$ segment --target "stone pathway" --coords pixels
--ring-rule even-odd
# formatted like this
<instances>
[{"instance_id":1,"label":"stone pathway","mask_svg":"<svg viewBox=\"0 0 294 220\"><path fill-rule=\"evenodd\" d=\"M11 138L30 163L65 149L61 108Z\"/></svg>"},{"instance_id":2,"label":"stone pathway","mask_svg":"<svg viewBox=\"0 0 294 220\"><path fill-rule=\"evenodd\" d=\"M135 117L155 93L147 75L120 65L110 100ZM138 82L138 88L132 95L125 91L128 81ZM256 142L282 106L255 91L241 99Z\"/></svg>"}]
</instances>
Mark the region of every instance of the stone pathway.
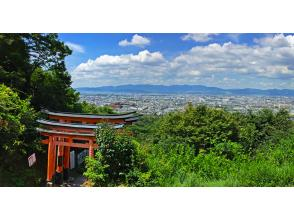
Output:
<instances>
[{"instance_id":1,"label":"stone pathway","mask_svg":"<svg viewBox=\"0 0 294 220\"><path fill-rule=\"evenodd\" d=\"M72 183L70 183L72 187L82 187L84 183L86 180L86 178L85 177L81 175L82 176L78 176L75 178L74 179Z\"/></svg>"},{"instance_id":2,"label":"stone pathway","mask_svg":"<svg viewBox=\"0 0 294 220\"><path fill-rule=\"evenodd\" d=\"M64 187L81 187L85 186L83 185L86 181L87 179L81 174L75 172L71 172L70 175L70 177L68 183L64 183L64 184L60 186Z\"/></svg>"}]
</instances>

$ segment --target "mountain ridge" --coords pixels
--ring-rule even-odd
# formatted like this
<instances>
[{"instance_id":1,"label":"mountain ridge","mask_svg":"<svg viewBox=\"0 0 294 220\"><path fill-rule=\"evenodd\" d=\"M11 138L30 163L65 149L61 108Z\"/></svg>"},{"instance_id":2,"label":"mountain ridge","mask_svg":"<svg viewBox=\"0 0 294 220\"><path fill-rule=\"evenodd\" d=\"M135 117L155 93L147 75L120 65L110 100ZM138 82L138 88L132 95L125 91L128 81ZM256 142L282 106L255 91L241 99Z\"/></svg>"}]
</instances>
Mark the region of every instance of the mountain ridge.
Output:
<instances>
[{"instance_id":1,"label":"mountain ridge","mask_svg":"<svg viewBox=\"0 0 294 220\"><path fill-rule=\"evenodd\" d=\"M188 94L211 95L250 95L273 96L294 96L294 90L288 89L257 89L253 88L231 89L225 89L216 87L212 87L201 85L162 85L140 84L129 84L125 85L113 86L89 87L80 87L75 89L82 94L88 94L111 93L127 93L150 94Z\"/></svg>"}]
</instances>

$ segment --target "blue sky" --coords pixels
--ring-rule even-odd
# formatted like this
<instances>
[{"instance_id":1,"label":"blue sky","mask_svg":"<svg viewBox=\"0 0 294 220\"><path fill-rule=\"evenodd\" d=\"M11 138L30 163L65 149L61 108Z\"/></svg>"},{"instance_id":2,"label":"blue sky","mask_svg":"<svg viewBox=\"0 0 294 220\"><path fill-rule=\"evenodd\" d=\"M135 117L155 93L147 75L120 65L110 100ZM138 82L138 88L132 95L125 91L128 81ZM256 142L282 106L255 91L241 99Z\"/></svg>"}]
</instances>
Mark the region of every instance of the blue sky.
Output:
<instances>
[{"instance_id":1,"label":"blue sky","mask_svg":"<svg viewBox=\"0 0 294 220\"><path fill-rule=\"evenodd\" d=\"M226 88L259 88L263 89L274 88L294 88L294 35L288 34L164 34L134 33L130 34L59 34L59 38L67 44L74 52L65 59L68 70L72 77L74 87L92 87L110 85L135 84L163 84L167 85L178 84L196 84Z\"/></svg>"}]
</instances>

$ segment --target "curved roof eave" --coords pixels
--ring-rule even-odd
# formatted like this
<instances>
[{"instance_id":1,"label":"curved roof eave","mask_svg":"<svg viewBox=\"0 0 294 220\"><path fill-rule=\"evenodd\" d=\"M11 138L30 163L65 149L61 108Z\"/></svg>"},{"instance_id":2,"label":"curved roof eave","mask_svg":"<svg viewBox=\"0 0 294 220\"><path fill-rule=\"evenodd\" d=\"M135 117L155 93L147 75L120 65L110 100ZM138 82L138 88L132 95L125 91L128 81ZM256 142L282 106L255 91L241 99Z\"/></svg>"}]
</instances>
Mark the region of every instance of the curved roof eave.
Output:
<instances>
[{"instance_id":1,"label":"curved roof eave","mask_svg":"<svg viewBox=\"0 0 294 220\"><path fill-rule=\"evenodd\" d=\"M41 128L36 128L37 131L40 132L51 134L63 135L78 136L93 137L95 137L95 134L93 133L84 133L68 132L58 131L45 129Z\"/></svg>"},{"instance_id":2,"label":"curved roof eave","mask_svg":"<svg viewBox=\"0 0 294 220\"><path fill-rule=\"evenodd\" d=\"M135 117L137 116L135 111L133 112L124 113L120 114L111 114L107 115L105 114L101 115L91 114L71 113L67 112L53 112L46 109L42 110L42 112L47 114L50 115L65 117L83 118L103 119L125 119Z\"/></svg>"},{"instance_id":3,"label":"curved roof eave","mask_svg":"<svg viewBox=\"0 0 294 220\"><path fill-rule=\"evenodd\" d=\"M37 122L43 125L53 126L66 127L74 128L89 129L94 129L99 128L99 125L94 124L90 124L72 123L68 123L52 121L48 120L38 119ZM115 129L121 128L125 125L123 124L116 124L118 125L113 125L113 128L117 128Z\"/></svg>"}]
</instances>

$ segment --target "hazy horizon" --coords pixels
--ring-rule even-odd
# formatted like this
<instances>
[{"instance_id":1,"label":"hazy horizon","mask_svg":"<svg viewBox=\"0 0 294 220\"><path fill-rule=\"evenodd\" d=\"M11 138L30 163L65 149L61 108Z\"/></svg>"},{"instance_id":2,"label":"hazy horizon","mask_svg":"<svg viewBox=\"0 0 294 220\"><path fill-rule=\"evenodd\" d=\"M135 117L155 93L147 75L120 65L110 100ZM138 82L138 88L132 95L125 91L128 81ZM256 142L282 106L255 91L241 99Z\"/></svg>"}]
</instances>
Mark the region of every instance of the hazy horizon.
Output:
<instances>
[{"instance_id":1,"label":"hazy horizon","mask_svg":"<svg viewBox=\"0 0 294 220\"><path fill-rule=\"evenodd\" d=\"M93 88L108 87L112 87L129 86L162 86L166 87L179 86L203 86L209 88L209 87L213 88L217 88L227 90L235 90L250 89L265 90L269 90L273 89L280 90L294 90L294 88L263 88L245 87L238 87L229 88L218 86L209 86L198 84L173 84L169 85L161 84L121 84L117 85L110 85L98 86L89 86L73 87L74 89L87 88Z\"/></svg>"}]
</instances>

